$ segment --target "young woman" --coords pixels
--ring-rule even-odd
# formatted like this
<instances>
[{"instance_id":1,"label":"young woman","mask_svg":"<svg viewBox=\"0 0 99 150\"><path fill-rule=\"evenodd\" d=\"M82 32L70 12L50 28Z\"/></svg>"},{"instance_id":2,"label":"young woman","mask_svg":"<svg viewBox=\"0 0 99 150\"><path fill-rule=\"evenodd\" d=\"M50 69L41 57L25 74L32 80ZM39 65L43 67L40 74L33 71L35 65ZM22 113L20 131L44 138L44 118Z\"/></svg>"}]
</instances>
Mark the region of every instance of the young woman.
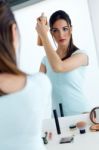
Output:
<instances>
[{"instance_id":1,"label":"young woman","mask_svg":"<svg viewBox=\"0 0 99 150\"><path fill-rule=\"evenodd\" d=\"M40 72L43 72L47 74L51 81L52 85L53 93L52 91L53 105L53 109L58 109L59 107L59 103L63 104L64 115L73 115L89 111L89 105L87 100L84 95L83 91L83 87L84 79L85 69L88 64L88 56L81 50L73 44L72 33L72 25L71 20L68 14L62 10L58 10L52 14L49 21L50 27L50 32L53 38L53 39L57 46L56 50L54 50L51 44L50 40L48 36L48 32L49 28L46 25L42 24L41 19L44 19L39 17L37 21L36 29L43 43L44 49L46 53L46 55L43 59L40 68Z\"/></svg>"},{"instance_id":2,"label":"young woman","mask_svg":"<svg viewBox=\"0 0 99 150\"><path fill-rule=\"evenodd\" d=\"M18 69L17 64L16 55L16 51L18 44L18 33L17 24L13 14L11 10L4 0L0 1L0 149L3 150L44 150L44 149L41 136L42 124L43 116L45 108L50 99L51 87L50 81L49 80L44 74L40 73L30 76L25 74L25 73Z\"/></svg>"}]
</instances>

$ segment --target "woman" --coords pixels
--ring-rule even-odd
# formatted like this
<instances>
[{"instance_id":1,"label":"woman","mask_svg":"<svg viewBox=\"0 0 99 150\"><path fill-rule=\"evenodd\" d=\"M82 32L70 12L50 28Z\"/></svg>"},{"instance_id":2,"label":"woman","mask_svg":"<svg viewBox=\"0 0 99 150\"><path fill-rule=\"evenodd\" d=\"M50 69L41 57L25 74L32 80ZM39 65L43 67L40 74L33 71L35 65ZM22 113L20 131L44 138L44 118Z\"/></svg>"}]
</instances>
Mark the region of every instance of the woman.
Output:
<instances>
[{"instance_id":1,"label":"woman","mask_svg":"<svg viewBox=\"0 0 99 150\"><path fill-rule=\"evenodd\" d=\"M47 104L50 99L51 86L49 81L48 79L44 74L40 73L30 76L25 74L25 73L18 69L17 65L16 56L16 51L18 44L18 35L17 24L16 22L13 14L6 2L0 0L0 150L44 150L44 149L41 136L41 132L43 116L45 108Z\"/></svg>"},{"instance_id":2,"label":"woman","mask_svg":"<svg viewBox=\"0 0 99 150\"><path fill-rule=\"evenodd\" d=\"M85 69L88 64L88 57L86 54L73 44L72 33L72 27L71 20L68 14L62 10L58 10L52 14L49 21L50 27L50 32L57 46L56 50L54 50L49 39L48 34L48 28L46 25L42 24L41 19L44 19L39 17L37 20L37 24L36 29L43 43L44 48L46 53L46 56L44 57L40 67L40 71L46 73L50 79L52 83L52 87L53 91L52 93L53 103L53 109L58 109L60 103L64 104L63 105L64 115L73 115L89 111L89 105L87 100L84 95L83 90L83 85L84 79Z\"/></svg>"}]
</instances>

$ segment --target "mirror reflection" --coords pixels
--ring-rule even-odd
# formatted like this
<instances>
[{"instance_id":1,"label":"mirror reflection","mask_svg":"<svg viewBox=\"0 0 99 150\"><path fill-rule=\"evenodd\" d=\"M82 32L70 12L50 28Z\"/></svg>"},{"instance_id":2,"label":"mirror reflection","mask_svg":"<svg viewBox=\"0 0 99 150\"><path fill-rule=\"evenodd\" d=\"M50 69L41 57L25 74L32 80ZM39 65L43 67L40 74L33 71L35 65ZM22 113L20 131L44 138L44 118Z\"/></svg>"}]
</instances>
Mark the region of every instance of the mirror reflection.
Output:
<instances>
[{"instance_id":1,"label":"mirror reflection","mask_svg":"<svg viewBox=\"0 0 99 150\"><path fill-rule=\"evenodd\" d=\"M48 29L45 21L45 24L43 23L45 20L45 17L40 16L38 20L37 19L37 24L36 29L43 42L44 48L46 55L41 62L40 71L46 74L49 78L51 82L52 86L52 108L58 110L58 106L60 102L61 103L63 104L64 116L70 115L74 115L82 113L89 111L88 102L83 92L83 86L86 66L89 64L89 59L87 54L79 48L73 43L72 32L73 28L72 26L72 22L69 16L65 11L61 10L56 10L51 16L49 20L50 30L50 32L57 45L55 50L54 50L48 37Z\"/></svg>"},{"instance_id":2,"label":"mirror reflection","mask_svg":"<svg viewBox=\"0 0 99 150\"><path fill-rule=\"evenodd\" d=\"M88 5L87 1L82 1L76 0L75 4L73 0L66 0L68 1L63 0L63 3L60 1L57 2L56 0L50 1L51 0L47 0L45 1L37 4L20 10L17 10L14 12L16 16L19 26L21 34L21 41L22 45L21 49L20 68L26 72L30 73L31 74L39 71L40 66L44 64L42 59L43 59L45 55L47 56L45 62L48 68L47 72L46 72L50 79L53 85L53 99L55 99L55 105L53 101L53 105L59 112L59 103L62 102L64 111L66 111L66 115L72 115L85 112L90 110L99 103L98 100L99 96L98 92L99 86L98 80L99 81L99 74L97 62L96 52L96 48L93 30L92 27L92 21L90 17L90 13L91 13L88 8L89 5ZM43 11L48 21L48 25L50 25L49 22L51 16L51 14L58 10L62 10L66 12L69 16L71 23L67 29L68 22L66 20L63 25L67 26L64 29L57 25L60 25L56 22L51 26L49 32L48 30L49 38L49 39L53 48L58 56L60 56L58 60L63 63L64 62L68 60L61 60L65 58L63 57L66 56L66 51L61 51L65 53L61 53L60 48L60 44L63 50L64 50L66 46L66 43L64 42L64 38L62 34L66 31L66 35L65 37L67 41L68 45L72 35L73 43L80 51L81 51L86 55L88 56L88 64L87 64L77 68L79 70L86 70L84 71L75 71L75 69L67 73L54 71L52 65L51 67L52 62L50 60L47 55L48 55L44 49L43 45L41 47L37 45L37 37L39 33L37 34L35 29L36 23L36 19L40 16ZM85 97L84 99L80 96L81 86L84 90L83 97ZM58 39L60 36L60 40L62 35L62 41L59 43ZM80 72L85 72L85 76ZM74 54L78 57L79 54ZM74 61L72 61L73 66L74 65ZM72 99L76 99L77 97L77 101L76 101ZM48 108L46 112L50 111L49 110ZM57 64L55 62L53 65ZM65 100L67 102L64 104ZM62 45L65 43L65 46ZM81 85L84 84L84 87ZM61 34L61 35L57 35L57 34ZM80 78L80 74L82 74L81 76ZM71 79L73 79L73 83L72 81ZM49 118L49 114L48 112L48 116ZM52 60L55 61L55 59ZM74 9L77 8L76 10ZM27 20L28 17L28 22ZM57 43L56 45L54 44Z\"/></svg>"}]
</instances>

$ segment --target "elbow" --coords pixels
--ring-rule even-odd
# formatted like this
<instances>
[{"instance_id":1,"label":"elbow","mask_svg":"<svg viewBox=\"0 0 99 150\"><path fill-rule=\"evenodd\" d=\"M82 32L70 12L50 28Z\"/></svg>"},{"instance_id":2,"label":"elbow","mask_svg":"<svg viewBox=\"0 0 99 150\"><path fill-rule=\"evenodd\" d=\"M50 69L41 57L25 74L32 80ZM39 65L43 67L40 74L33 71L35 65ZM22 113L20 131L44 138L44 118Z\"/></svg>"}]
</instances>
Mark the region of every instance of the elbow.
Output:
<instances>
[{"instance_id":1,"label":"elbow","mask_svg":"<svg viewBox=\"0 0 99 150\"><path fill-rule=\"evenodd\" d=\"M54 72L59 73L69 72L73 69L70 69L68 66L67 68L65 64L65 68L62 64L58 65L60 64L56 65L53 65L52 68Z\"/></svg>"},{"instance_id":2,"label":"elbow","mask_svg":"<svg viewBox=\"0 0 99 150\"><path fill-rule=\"evenodd\" d=\"M57 73L65 72L63 70L63 68L59 65L57 65L56 67L56 65L52 67L53 71Z\"/></svg>"}]
</instances>

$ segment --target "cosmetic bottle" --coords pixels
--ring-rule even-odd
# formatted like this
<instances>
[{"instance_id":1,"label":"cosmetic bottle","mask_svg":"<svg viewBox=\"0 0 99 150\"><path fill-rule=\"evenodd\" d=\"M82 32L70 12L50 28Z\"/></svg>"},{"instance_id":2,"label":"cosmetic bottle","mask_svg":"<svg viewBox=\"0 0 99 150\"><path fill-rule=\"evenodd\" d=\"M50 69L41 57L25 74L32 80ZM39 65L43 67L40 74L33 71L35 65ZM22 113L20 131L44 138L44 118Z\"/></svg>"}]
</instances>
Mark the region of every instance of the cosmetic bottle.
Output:
<instances>
[{"instance_id":1,"label":"cosmetic bottle","mask_svg":"<svg viewBox=\"0 0 99 150\"><path fill-rule=\"evenodd\" d=\"M47 25L47 17L43 14L45 13L42 13L40 19L41 23L45 25ZM43 46L42 40L41 39L39 35L38 36L37 41L37 45L42 46Z\"/></svg>"}]
</instances>

